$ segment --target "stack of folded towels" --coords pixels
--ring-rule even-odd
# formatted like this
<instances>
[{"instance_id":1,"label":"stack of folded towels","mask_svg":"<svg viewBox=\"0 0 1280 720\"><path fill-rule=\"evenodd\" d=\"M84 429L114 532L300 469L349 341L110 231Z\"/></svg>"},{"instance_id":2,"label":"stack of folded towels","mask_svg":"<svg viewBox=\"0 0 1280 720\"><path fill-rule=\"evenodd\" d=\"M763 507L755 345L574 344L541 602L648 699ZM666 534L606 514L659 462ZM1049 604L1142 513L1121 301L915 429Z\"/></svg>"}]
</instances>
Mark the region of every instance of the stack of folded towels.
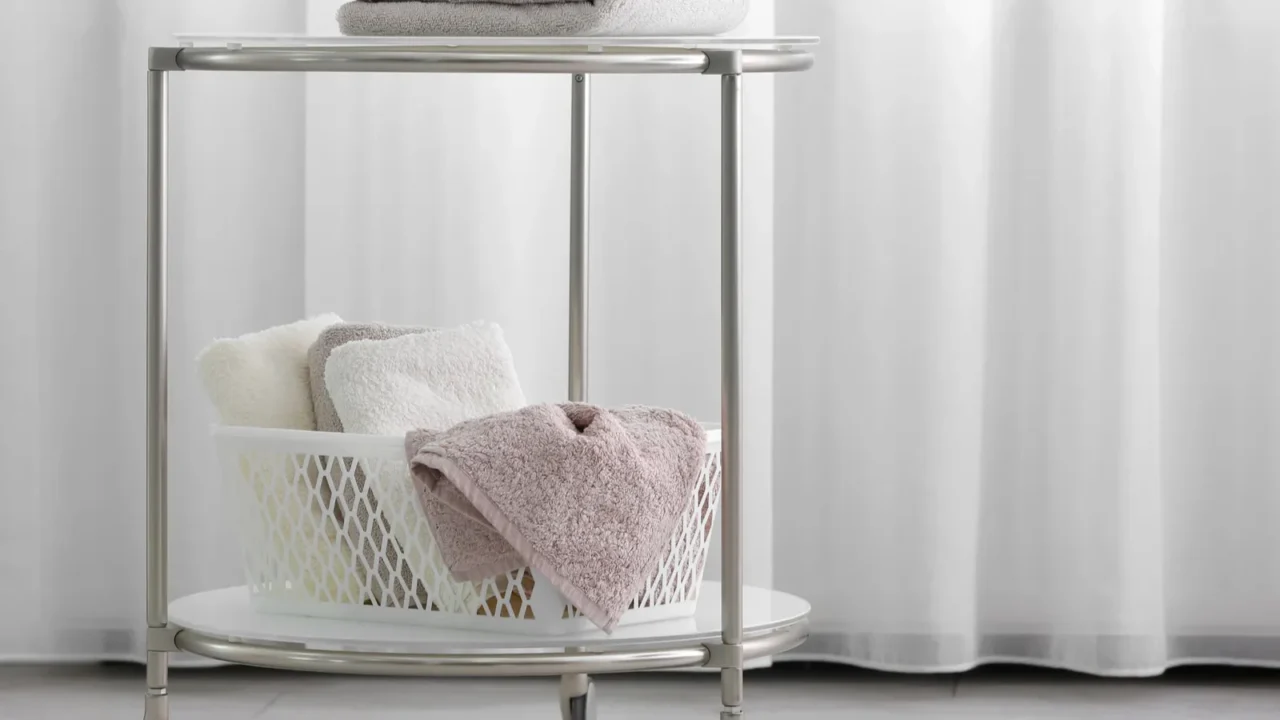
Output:
<instances>
[{"instance_id":1,"label":"stack of folded towels","mask_svg":"<svg viewBox=\"0 0 1280 720\"><path fill-rule=\"evenodd\" d=\"M197 359L202 382L223 424L403 437L412 477L356 475L354 484L316 489L338 512L358 514L349 550L367 571L380 573L380 588L399 587L394 598L368 598L370 603L475 613L486 600L475 591L448 598L431 596L421 582L410 588L408 580L430 564L406 548L437 546L453 578L465 585L527 567L535 568L600 628L611 631L657 565L702 470L705 448L705 433L691 418L672 410L635 406L610 410L586 404L526 405L510 350L498 325L483 322L450 329L343 323L337 316L327 315L211 344ZM434 543L412 539L416 517L396 517L382 508L414 508L419 504L433 530ZM389 568L375 557L386 541ZM396 571L406 582L389 582ZM359 527L374 529L360 537ZM403 501L416 493L418 503ZM374 502L358 503L361 494Z\"/></svg>"},{"instance_id":2,"label":"stack of folded towels","mask_svg":"<svg viewBox=\"0 0 1280 720\"><path fill-rule=\"evenodd\" d=\"M347 35L436 36L631 36L708 35L728 32L742 23L747 13L749 0L355 0L340 7L337 18L341 32Z\"/></svg>"}]
</instances>

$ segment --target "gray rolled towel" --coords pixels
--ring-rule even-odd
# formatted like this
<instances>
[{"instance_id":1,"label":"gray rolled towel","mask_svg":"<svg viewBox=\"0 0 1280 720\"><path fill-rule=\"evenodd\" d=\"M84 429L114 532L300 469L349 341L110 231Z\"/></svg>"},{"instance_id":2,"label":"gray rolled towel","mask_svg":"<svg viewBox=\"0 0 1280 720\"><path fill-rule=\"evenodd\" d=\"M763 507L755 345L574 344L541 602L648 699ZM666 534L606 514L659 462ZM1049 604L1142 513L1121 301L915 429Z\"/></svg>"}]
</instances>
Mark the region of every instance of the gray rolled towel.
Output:
<instances>
[{"instance_id":1,"label":"gray rolled towel","mask_svg":"<svg viewBox=\"0 0 1280 720\"><path fill-rule=\"evenodd\" d=\"M622 36L711 35L729 32L745 21L750 0L596 0L592 2L524 3L485 2L370 2L354 0L341 6L336 14L340 30L344 35L365 36Z\"/></svg>"},{"instance_id":2,"label":"gray rolled towel","mask_svg":"<svg viewBox=\"0 0 1280 720\"><path fill-rule=\"evenodd\" d=\"M588 619L609 633L660 563L704 465L706 433L694 420L674 410L634 406L610 410L586 404L543 404L468 421L444 431L417 431L406 434L406 454L445 563L457 579L474 581L529 566L545 575Z\"/></svg>"},{"instance_id":3,"label":"gray rolled towel","mask_svg":"<svg viewBox=\"0 0 1280 720\"><path fill-rule=\"evenodd\" d=\"M408 335L428 332L428 328L365 323L343 323L339 322L324 329L310 347L307 354L310 378L310 388L315 411L316 429L322 432L343 432L343 426L325 383L325 367L332 352L338 347L357 340L386 340Z\"/></svg>"},{"instance_id":4,"label":"gray rolled towel","mask_svg":"<svg viewBox=\"0 0 1280 720\"><path fill-rule=\"evenodd\" d=\"M580 3L585 2L590 2L593 0L447 0L445 1L460 4L491 3L513 5L536 4L547 4L568 3L576 2Z\"/></svg>"},{"instance_id":5,"label":"gray rolled towel","mask_svg":"<svg viewBox=\"0 0 1280 720\"><path fill-rule=\"evenodd\" d=\"M414 573L403 560L400 545L391 537L387 543L385 563L379 560L378 555L384 541L386 521L381 521L376 496L368 490L366 477L353 458L336 458L332 464L331 479L320 487L321 500L327 505L334 494L338 495L338 502L334 506L340 523L348 514L356 518L354 523L344 523L348 529L348 536L356 548L356 555L362 559L361 575L377 577L377 581L372 583L372 601L377 604L425 609L430 607L429 593L420 583L414 583ZM343 427L324 379L325 366L334 349L351 342L365 340L384 340L428 332L428 328L356 323L337 323L324 329L307 352L311 390L317 429L323 432L343 432ZM351 481L338 489L344 469L351 473ZM372 517L380 517L380 522L369 522ZM362 535L361 528L368 529L368 535Z\"/></svg>"}]
</instances>

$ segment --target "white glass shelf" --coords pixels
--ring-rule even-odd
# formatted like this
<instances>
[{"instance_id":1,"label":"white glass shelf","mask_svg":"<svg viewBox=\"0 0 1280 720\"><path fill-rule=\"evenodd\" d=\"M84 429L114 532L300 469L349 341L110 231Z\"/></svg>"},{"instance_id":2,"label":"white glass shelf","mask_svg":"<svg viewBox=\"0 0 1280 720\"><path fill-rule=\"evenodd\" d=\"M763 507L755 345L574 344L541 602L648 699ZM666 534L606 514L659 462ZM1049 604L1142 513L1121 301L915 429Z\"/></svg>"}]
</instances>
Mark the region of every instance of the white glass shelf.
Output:
<instances>
[{"instance_id":1,"label":"white glass shelf","mask_svg":"<svg viewBox=\"0 0 1280 720\"><path fill-rule=\"evenodd\" d=\"M620 37L616 36L486 37L325 36L298 34L242 33L218 34L180 33L173 36L181 47L265 47L288 48L349 47L479 48L552 48L605 49L616 48L754 50L781 50L809 47L819 44L819 38L811 36L742 37L734 36L704 36Z\"/></svg>"}]
</instances>

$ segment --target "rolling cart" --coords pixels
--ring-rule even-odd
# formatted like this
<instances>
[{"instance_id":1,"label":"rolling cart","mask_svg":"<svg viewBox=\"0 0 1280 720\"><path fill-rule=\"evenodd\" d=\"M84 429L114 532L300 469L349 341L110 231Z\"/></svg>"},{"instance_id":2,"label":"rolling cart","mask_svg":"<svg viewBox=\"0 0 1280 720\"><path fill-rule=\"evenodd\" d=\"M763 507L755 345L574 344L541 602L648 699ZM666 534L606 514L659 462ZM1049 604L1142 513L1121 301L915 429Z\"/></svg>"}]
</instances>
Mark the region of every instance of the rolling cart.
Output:
<instances>
[{"instance_id":1,"label":"rolling cart","mask_svg":"<svg viewBox=\"0 0 1280 720\"><path fill-rule=\"evenodd\" d=\"M152 47L148 66L147 367L146 617L148 626L145 720L168 720L168 654L179 651L250 666L328 673L407 676L559 676L561 712L566 720L595 718L595 693L589 675L688 668L718 668L721 674L722 720L743 716L743 668L748 661L793 649L807 637L809 604L789 594L744 586L742 569L741 272L743 160L742 145L742 87L745 74L805 71L812 66L814 38L386 38L255 36L223 37L180 35L177 47ZM594 631L547 637L261 614L252 609L246 587L199 593L170 602L167 579L167 239L168 81L170 73L191 71L264 72L554 73L569 76L572 102L570 206L569 400L585 401L587 383L590 91L593 74L701 74L721 78L722 513L722 583L703 583L703 598L721 596L720 604L702 602L693 618L624 626L610 635Z\"/></svg>"}]
</instances>

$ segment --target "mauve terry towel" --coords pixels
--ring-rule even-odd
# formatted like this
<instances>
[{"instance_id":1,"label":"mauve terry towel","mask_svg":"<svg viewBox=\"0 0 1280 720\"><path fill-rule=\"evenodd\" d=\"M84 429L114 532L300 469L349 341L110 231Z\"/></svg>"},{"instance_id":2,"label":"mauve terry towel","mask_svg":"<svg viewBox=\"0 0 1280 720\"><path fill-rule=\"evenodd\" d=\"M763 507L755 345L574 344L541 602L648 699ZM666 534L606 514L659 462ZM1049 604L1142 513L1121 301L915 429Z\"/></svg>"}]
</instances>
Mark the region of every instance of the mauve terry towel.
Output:
<instances>
[{"instance_id":1,"label":"mauve terry towel","mask_svg":"<svg viewBox=\"0 0 1280 720\"><path fill-rule=\"evenodd\" d=\"M342 34L360 36L610 36L711 35L729 32L742 23L747 15L749 0L594 0L590 2L527 3L477 2L430 2L414 1L372 2L353 0L338 8L337 19Z\"/></svg>"},{"instance_id":2,"label":"mauve terry towel","mask_svg":"<svg viewBox=\"0 0 1280 720\"><path fill-rule=\"evenodd\" d=\"M464 422L444 432L416 431L406 435L406 453L445 562L456 579L475 581L530 565L547 577L585 616L606 632L611 631L658 565L705 462L706 433L694 420L677 411L637 406L608 410L585 404L544 404Z\"/></svg>"}]
</instances>

